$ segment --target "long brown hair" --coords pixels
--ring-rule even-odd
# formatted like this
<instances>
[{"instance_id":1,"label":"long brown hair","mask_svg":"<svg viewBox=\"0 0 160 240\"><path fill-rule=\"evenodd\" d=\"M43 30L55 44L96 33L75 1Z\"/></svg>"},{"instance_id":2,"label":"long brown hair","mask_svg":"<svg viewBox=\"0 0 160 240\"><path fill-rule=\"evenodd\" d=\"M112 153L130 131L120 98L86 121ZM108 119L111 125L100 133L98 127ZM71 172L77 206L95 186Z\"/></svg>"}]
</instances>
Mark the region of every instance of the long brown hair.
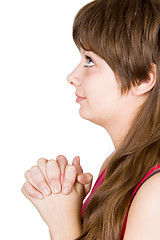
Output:
<instances>
[{"instance_id":1,"label":"long brown hair","mask_svg":"<svg viewBox=\"0 0 160 240\"><path fill-rule=\"evenodd\" d=\"M156 84L150 91L146 100L138 110L136 116L128 133L122 144L115 151L107 168L106 175L103 183L91 197L83 216L83 225L82 234L76 239L98 240L96 239L107 240L120 240L124 220L134 188L152 167L160 164L160 0L96 0L87 4L80 10L75 17L73 27L73 39L78 48L82 48L92 51L104 59L114 72L117 80L121 88L121 93L126 94L131 88L131 87L146 81L149 79L149 73L152 72L152 64L156 64Z\"/></svg>"}]
</instances>

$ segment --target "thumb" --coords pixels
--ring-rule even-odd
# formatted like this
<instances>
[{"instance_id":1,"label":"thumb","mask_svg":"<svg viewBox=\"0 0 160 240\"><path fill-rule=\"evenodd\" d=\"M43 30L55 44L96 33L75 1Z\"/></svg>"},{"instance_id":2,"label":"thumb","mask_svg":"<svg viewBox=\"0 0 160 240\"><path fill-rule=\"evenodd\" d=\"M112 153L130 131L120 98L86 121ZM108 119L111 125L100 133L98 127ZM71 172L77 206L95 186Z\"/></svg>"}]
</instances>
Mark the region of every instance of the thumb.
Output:
<instances>
[{"instance_id":1,"label":"thumb","mask_svg":"<svg viewBox=\"0 0 160 240\"><path fill-rule=\"evenodd\" d=\"M73 161L72 162L72 166L73 164L76 168L77 172L77 174L83 173L83 170L80 164L80 159L81 158L77 157L74 157ZM78 158L79 158L79 162L78 159Z\"/></svg>"},{"instance_id":2,"label":"thumb","mask_svg":"<svg viewBox=\"0 0 160 240\"><path fill-rule=\"evenodd\" d=\"M86 196L89 192L91 188L93 179L93 175L90 173L81 173L77 175L77 181L82 184L84 185L84 197L86 197Z\"/></svg>"}]
</instances>

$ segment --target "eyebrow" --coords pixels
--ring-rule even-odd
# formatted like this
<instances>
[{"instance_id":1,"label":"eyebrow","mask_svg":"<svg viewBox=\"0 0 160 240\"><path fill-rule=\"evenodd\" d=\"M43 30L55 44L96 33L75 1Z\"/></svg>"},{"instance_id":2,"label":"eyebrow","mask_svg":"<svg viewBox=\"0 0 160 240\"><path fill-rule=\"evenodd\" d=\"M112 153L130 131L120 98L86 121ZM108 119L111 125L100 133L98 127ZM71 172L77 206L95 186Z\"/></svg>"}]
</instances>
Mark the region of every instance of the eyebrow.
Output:
<instances>
[{"instance_id":1,"label":"eyebrow","mask_svg":"<svg viewBox=\"0 0 160 240\"><path fill-rule=\"evenodd\" d=\"M82 48L80 48L79 51L85 54L85 52L93 52L90 50L86 50Z\"/></svg>"},{"instance_id":2,"label":"eyebrow","mask_svg":"<svg viewBox=\"0 0 160 240\"><path fill-rule=\"evenodd\" d=\"M88 52L92 53L92 51L90 50L84 50L84 52Z\"/></svg>"},{"instance_id":3,"label":"eyebrow","mask_svg":"<svg viewBox=\"0 0 160 240\"><path fill-rule=\"evenodd\" d=\"M86 50L82 48L80 50L79 48L80 54L82 54L86 57L84 58L88 57L91 58L95 63L97 61L96 56L94 56L95 53L90 50ZM88 54L90 55L92 56L88 56Z\"/></svg>"}]
</instances>

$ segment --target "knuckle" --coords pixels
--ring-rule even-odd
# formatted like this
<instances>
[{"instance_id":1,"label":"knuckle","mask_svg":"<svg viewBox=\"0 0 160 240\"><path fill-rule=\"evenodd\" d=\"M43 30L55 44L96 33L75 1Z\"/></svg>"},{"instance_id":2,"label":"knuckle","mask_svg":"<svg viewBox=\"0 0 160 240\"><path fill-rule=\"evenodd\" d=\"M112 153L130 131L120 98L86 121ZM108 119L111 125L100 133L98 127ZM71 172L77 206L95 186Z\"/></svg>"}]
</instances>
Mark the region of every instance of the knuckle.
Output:
<instances>
[{"instance_id":1,"label":"knuckle","mask_svg":"<svg viewBox=\"0 0 160 240\"><path fill-rule=\"evenodd\" d=\"M37 165L42 163L46 161L46 159L44 158L39 158L37 161Z\"/></svg>"},{"instance_id":2,"label":"knuckle","mask_svg":"<svg viewBox=\"0 0 160 240\"><path fill-rule=\"evenodd\" d=\"M23 185L22 189L25 189L25 191L28 191L29 187L29 183L26 181Z\"/></svg>"},{"instance_id":3,"label":"knuckle","mask_svg":"<svg viewBox=\"0 0 160 240\"><path fill-rule=\"evenodd\" d=\"M49 180L49 183L51 186L56 185L60 183L59 178L53 177L52 176Z\"/></svg>"},{"instance_id":4,"label":"knuckle","mask_svg":"<svg viewBox=\"0 0 160 240\"><path fill-rule=\"evenodd\" d=\"M69 169L67 170L74 172L72 173L76 173L76 167L73 165L69 165L69 163L66 167Z\"/></svg>"},{"instance_id":5,"label":"knuckle","mask_svg":"<svg viewBox=\"0 0 160 240\"><path fill-rule=\"evenodd\" d=\"M38 167L34 165L34 167L33 165L30 169L31 172L36 171Z\"/></svg>"},{"instance_id":6,"label":"knuckle","mask_svg":"<svg viewBox=\"0 0 160 240\"><path fill-rule=\"evenodd\" d=\"M86 175L84 174L83 173L82 177L81 177L84 182L85 184L87 180L88 180Z\"/></svg>"},{"instance_id":7,"label":"knuckle","mask_svg":"<svg viewBox=\"0 0 160 240\"><path fill-rule=\"evenodd\" d=\"M31 177L32 179L36 184L37 185L39 186L43 181L44 183L44 179L43 174L40 170L39 167L35 166L33 166L29 172L30 173L27 173L28 178L27 181L29 178L29 181Z\"/></svg>"},{"instance_id":8,"label":"knuckle","mask_svg":"<svg viewBox=\"0 0 160 240\"><path fill-rule=\"evenodd\" d=\"M37 194L38 196L37 192L38 193L37 191L33 191L30 195L31 197L37 199Z\"/></svg>"},{"instance_id":9,"label":"knuckle","mask_svg":"<svg viewBox=\"0 0 160 240\"><path fill-rule=\"evenodd\" d=\"M69 178L68 176L67 179L66 177L63 183L63 185L72 186L74 183L76 179L72 177Z\"/></svg>"},{"instance_id":10,"label":"knuckle","mask_svg":"<svg viewBox=\"0 0 160 240\"><path fill-rule=\"evenodd\" d=\"M27 170L24 174L25 178L27 178L30 174L30 170Z\"/></svg>"},{"instance_id":11,"label":"knuckle","mask_svg":"<svg viewBox=\"0 0 160 240\"><path fill-rule=\"evenodd\" d=\"M23 185L22 189L21 187L21 192L26 195L27 194L34 198L38 197L37 196L37 190L33 189L33 187L28 183L30 182L25 182Z\"/></svg>"},{"instance_id":12,"label":"knuckle","mask_svg":"<svg viewBox=\"0 0 160 240\"><path fill-rule=\"evenodd\" d=\"M41 189L45 188L47 184L44 182L40 181L36 183L38 188Z\"/></svg>"},{"instance_id":13,"label":"knuckle","mask_svg":"<svg viewBox=\"0 0 160 240\"><path fill-rule=\"evenodd\" d=\"M72 165L68 165L65 167L67 167L66 171L67 170L65 174L64 181L66 183L72 185L76 178L76 167Z\"/></svg>"},{"instance_id":14,"label":"knuckle","mask_svg":"<svg viewBox=\"0 0 160 240\"><path fill-rule=\"evenodd\" d=\"M38 171L33 173L31 176L33 180L37 185L41 185L45 180L43 176L43 174L44 173L40 172L39 168Z\"/></svg>"},{"instance_id":15,"label":"knuckle","mask_svg":"<svg viewBox=\"0 0 160 240\"><path fill-rule=\"evenodd\" d=\"M64 183L63 182L63 186L68 186L66 187L72 188L72 187L74 183L75 182L70 180L72 179L66 179Z\"/></svg>"},{"instance_id":16,"label":"knuckle","mask_svg":"<svg viewBox=\"0 0 160 240\"><path fill-rule=\"evenodd\" d=\"M26 198L26 192L24 188L22 186L21 191Z\"/></svg>"},{"instance_id":17,"label":"knuckle","mask_svg":"<svg viewBox=\"0 0 160 240\"><path fill-rule=\"evenodd\" d=\"M59 162L63 162L68 163L68 162L65 156L63 155L59 155L56 157L56 161Z\"/></svg>"},{"instance_id":18,"label":"knuckle","mask_svg":"<svg viewBox=\"0 0 160 240\"><path fill-rule=\"evenodd\" d=\"M50 159L47 163L47 165L50 165L57 164L55 160L54 159Z\"/></svg>"},{"instance_id":19,"label":"knuckle","mask_svg":"<svg viewBox=\"0 0 160 240\"><path fill-rule=\"evenodd\" d=\"M59 155L55 158L57 159L64 158L64 155Z\"/></svg>"}]
</instances>

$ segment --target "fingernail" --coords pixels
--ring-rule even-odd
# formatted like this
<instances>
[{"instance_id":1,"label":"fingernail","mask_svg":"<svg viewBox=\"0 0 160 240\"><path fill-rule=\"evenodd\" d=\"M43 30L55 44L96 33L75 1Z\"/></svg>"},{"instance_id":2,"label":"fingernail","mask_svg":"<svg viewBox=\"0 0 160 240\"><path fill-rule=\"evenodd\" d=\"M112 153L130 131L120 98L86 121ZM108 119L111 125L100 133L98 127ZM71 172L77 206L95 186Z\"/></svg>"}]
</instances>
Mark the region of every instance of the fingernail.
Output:
<instances>
[{"instance_id":1,"label":"fingernail","mask_svg":"<svg viewBox=\"0 0 160 240\"><path fill-rule=\"evenodd\" d=\"M69 192L69 188L65 187L65 189L64 187L62 191L64 194L68 194Z\"/></svg>"},{"instance_id":2,"label":"fingernail","mask_svg":"<svg viewBox=\"0 0 160 240\"><path fill-rule=\"evenodd\" d=\"M60 188L59 186L54 186L53 190L55 194L56 193L59 193L61 189Z\"/></svg>"},{"instance_id":3,"label":"fingernail","mask_svg":"<svg viewBox=\"0 0 160 240\"><path fill-rule=\"evenodd\" d=\"M77 160L80 164L80 157L78 155Z\"/></svg>"},{"instance_id":4,"label":"fingernail","mask_svg":"<svg viewBox=\"0 0 160 240\"><path fill-rule=\"evenodd\" d=\"M85 181L86 180L85 175L81 175L80 179L82 180L80 181Z\"/></svg>"},{"instance_id":5,"label":"fingernail","mask_svg":"<svg viewBox=\"0 0 160 240\"><path fill-rule=\"evenodd\" d=\"M36 198L37 196L37 199L42 199L43 197L43 195L41 194L37 194Z\"/></svg>"},{"instance_id":6,"label":"fingernail","mask_svg":"<svg viewBox=\"0 0 160 240\"><path fill-rule=\"evenodd\" d=\"M46 195L50 194L50 189L47 187L46 186L43 190L43 194Z\"/></svg>"}]
</instances>

